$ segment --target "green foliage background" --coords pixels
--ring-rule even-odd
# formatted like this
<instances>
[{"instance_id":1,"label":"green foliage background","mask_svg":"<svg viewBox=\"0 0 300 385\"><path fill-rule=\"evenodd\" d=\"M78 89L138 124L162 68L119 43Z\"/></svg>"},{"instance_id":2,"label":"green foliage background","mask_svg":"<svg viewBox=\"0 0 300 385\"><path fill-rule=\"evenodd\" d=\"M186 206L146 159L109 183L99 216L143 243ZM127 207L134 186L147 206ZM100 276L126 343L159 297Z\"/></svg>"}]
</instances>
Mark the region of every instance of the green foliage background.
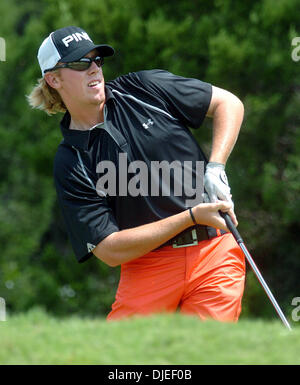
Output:
<instances>
[{"instance_id":1,"label":"green foliage background","mask_svg":"<svg viewBox=\"0 0 300 385\"><path fill-rule=\"evenodd\" d=\"M210 1L176 0L147 2L143 0L24 0L5 0L0 3L0 36L6 40L6 62L0 62L0 139L1 145L0 166L0 296L5 298L8 311L19 312L38 305L57 315L76 314L102 315L107 313L113 300L120 270L110 268L93 258L83 265L77 264L66 235L65 228L57 204L52 175L53 156L62 137L58 126L61 116L48 117L45 113L30 109L25 98L41 75L35 55L42 40L53 30L68 25L77 25L87 30L95 42L109 43L117 49L115 57L106 61L104 69L106 81L122 74L144 69L161 68L186 77L195 77L231 91L241 98L245 106L245 118L237 144L226 167L236 205L240 231L276 298L290 314L292 298L300 295L299 273L300 269L299 249L300 135L299 127L300 119L300 63L292 60L291 38L300 35L299 16L299 0ZM249 270L244 303L243 316L271 316L274 312L257 282ZM201 129L194 132L204 151L209 152L211 136L211 122L207 120Z\"/></svg>"}]
</instances>

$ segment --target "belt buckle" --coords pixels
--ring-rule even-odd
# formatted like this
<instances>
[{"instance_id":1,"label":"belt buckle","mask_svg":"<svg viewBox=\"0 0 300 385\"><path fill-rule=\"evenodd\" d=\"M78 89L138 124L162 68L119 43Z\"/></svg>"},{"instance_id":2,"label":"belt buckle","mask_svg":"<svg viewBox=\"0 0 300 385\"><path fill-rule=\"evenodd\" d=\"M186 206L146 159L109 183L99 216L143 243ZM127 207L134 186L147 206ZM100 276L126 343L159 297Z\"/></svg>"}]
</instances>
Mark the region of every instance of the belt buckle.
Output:
<instances>
[{"instance_id":1,"label":"belt buckle","mask_svg":"<svg viewBox=\"0 0 300 385\"><path fill-rule=\"evenodd\" d=\"M172 247L175 248L180 248L184 247L193 246L198 244L197 234L196 229L194 229L191 231L192 237L193 242L192 240L192 242L187 244L188 243L180 244L182 245L177 245L176 240L172 245Z\"/></svg>"}]
</instances>

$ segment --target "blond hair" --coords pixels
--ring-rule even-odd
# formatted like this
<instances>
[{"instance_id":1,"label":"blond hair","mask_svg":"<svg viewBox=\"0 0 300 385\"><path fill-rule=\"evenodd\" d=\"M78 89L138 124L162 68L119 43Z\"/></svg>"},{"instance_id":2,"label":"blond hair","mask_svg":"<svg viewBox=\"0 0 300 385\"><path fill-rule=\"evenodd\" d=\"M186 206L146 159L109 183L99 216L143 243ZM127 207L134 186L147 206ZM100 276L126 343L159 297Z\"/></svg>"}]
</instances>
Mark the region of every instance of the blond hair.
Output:
<instances>
[{"instance_id":1,"label":"blond hair","mask_svg":"<svg viewBox=\"0 0 300 385\"><path fill-rule=\"evenodd\" d=\"M45 111L49 115L55 114L59 112L66 112L66 107L59 93L53 88L48 84L44 78L39 78L38 82L31 92L27 97L28 102L32 108L36 108Z\"/></svg>"}]
</instances>

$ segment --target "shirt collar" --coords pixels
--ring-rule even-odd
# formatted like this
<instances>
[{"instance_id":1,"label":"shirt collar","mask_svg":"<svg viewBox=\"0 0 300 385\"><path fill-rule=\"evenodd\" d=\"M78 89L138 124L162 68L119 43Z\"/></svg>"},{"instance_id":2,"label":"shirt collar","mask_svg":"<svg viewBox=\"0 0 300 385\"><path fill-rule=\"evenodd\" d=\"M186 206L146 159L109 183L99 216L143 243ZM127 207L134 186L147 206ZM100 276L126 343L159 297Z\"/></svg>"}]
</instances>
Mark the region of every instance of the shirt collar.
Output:
<instances>
[{"instance_id":1,"label":"shirt collar","mask_svg":"<svg viewBox=\"0 0 300 385\"><path fill-rule=\"evenodd\" d=\"M79 130L69 129L71 118L70 114L67 110L60 123L60 128L65 141L72 146L76 147L76 148L84 150L88 150L91 132L91 130ZM110 104L112 100L116 100L111 90L105 85L106 101L106 105Z\"/></svg>"}]
</instances>

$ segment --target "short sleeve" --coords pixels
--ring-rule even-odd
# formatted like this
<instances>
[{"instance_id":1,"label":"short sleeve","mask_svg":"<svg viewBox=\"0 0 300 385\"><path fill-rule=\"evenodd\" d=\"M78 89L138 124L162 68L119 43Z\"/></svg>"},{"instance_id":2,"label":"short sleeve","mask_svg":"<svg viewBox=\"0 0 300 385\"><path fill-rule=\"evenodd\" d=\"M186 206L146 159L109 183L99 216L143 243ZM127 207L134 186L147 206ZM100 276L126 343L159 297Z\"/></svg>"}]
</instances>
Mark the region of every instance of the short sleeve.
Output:
<instances>
[{"instance_id":1,"label":"short sleeve","mask_svg":"<svg viewBox=\"0 0 300 385\"><path fill-rule=\"evenodd\" d=\"M136 74L140 81L146 89L154 94L165 102L167 107L171 114L179 119L186 125L192 128L198 128L202 123L205 117L209 107L212 95L212 85L197 79L191 78L187 78L175 75L167 71L156 69L158 70L139 71Z\"/></svg>"},{"instance_id":2,"label":"short sleeve","mask_svg":"<svg viewBox=\"0 0 300 385\"><path fill-rule=\"evenodd\" d=\"M73 151L72 149L61 147L57 153L54 162L54 178L58 201L66 226L68 235L78 262L84 262L93 255L92 250L106 237L114 232L119 231L115 218L106 198L98 195L96 190L89 179L76 161L70 161L71 156L66 153Z\"/></svg>"}]
</instances>

